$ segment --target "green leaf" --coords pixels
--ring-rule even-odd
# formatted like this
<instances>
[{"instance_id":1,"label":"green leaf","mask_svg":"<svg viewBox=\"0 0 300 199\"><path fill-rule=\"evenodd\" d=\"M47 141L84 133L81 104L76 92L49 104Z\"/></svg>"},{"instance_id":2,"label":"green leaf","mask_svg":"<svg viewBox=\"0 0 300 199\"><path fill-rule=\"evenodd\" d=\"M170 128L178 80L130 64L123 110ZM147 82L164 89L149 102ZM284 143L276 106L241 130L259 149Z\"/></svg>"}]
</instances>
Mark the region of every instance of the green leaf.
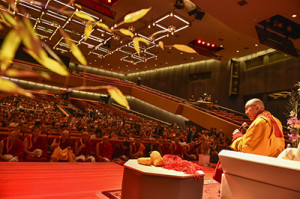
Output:
<instances>
[{"instance_id":1,"label":"green leaf","mask_svg":"<svg viewBox=\"0 0 300 199\"><path fill-rule=\"evenodd\" d=\"M130 30L126 29L121 29L119 30L123 35L130 36L134 36L134 35Z\"/></svg>"},{"instance_id":2,"label":"green leaf","mask_svg":"<svg viewBox=\"0 0 300 199\"><path fill-rule=\"evenodd\" d=\"M11 61L14 57L17 50L20 44L21 40L20 36L17 31L13 29L13 30L10 31L5 38L1 47L0 55L1 65L1 70L6 70L7 66L11 63Z\"/></svg>"},{"instance_id":3,"label":"green leaf","mask_svg":"<svg viewBox=\"0 0 300 199\"><path fill-rule=\"evenodd\" d=\"M129 14L124 17L124 22L127 23L131 23L136 21L143 17L150 11L151 7L147 9L143 9Z\"/></svg>"},{"instance_id":4,"label":"green leaf","mask_svg":"<svg viewBox=\"0 0 300 199\"><path fill-rule=\"evenodd\" d=\"M86 25L84 32L85 34L85 39L84 40L86 41L90 35L93 29L93 26L89 21Z\"/></svg>"},{"instance_id":5,"label":"green leaf","mask_svg":"<svg viewBox=\"0 0 300 199\"><path fill-rule=\"evenodd\" d=\"M73 13L78 17L86 20L89 21L95 22L95 19L89 15L80 11L77 11Z\"/></svg>"}]
</instances>

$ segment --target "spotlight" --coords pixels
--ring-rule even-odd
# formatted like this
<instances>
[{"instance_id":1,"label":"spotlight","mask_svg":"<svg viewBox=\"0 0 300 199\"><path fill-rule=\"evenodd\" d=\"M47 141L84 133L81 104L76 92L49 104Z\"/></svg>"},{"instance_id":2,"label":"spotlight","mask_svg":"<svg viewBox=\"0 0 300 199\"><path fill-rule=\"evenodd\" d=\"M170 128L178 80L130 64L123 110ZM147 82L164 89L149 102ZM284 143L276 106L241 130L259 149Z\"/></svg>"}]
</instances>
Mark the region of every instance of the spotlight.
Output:
<instances>
[{"instance_id":1,"label":"spotlight","mask_svg":"<svg viewBox=\"0 0 300 199\"><path fill-rule=\"evenodd\" d=\"M204 18L205 12L201 11L197 11L196 16L195 14L195 19L202 20L203 16Z\"/></svg>"},{"instance_id":2,"label":"spotlight","mask_svg":"<svg viewBox=\"0 0 300 199\"><path fill-rule=\"evenodd\" d=\"M183 2L185 6L186 10L187 8L188 13L190 16L195 14L195 19L202 20L203 16L204 18L205 12L198 8L198 6L189 0L183 0Z\"/></svg>"},{"instance_id":3,"label":"spotlight","mask_svg":"<svg viewBox=\"0 0 300 199\"><path fill-rule=\"evenodd\" d=\"M189 0L183 0L183 2L185 6L186 10L187 8L188 13L190 16L196 13L197 13L197 7L194 3Z\"/></svg>"},{"instance_id":4,"label":"spotlight","mask_svg":"<svg viewBox=\"0 0 300 199\"><path fill-rule=\"evenodd\" d=\"M177 9L183 9L184 8L183 1L184 0L176 0L176 4L175 2L174 7Z\"/></svg>"}]
</instances>

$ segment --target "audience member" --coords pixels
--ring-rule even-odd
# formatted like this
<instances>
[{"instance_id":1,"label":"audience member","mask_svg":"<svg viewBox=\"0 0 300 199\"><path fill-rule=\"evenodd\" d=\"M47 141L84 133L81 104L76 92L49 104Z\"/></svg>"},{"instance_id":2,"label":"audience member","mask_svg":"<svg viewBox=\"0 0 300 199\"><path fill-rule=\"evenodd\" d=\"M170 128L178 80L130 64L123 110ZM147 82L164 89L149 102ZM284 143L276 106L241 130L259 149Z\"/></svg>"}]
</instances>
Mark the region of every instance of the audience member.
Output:
<instances>
[{"instance_id":1,"label":"audience member","mask_svg":"<svg viewBox=\"0 0 300 199\"><path fill-rule=\"evenodd\" d=\"M102 141L97 143L96 146L96 157L95 157L97 162L110 162L112 158L113 152L112 146L109 140L108 136L103 136L103 140Z\"/></svg>"},{"instance_id":2,"label":"audience member","mask_svg":"<svg viewBox=\"0 0 300 199\"><path fill-rule=\"evenodd\" d=\"M54 150L51 156L51 162L64 161L75 162L75 154L73 153L71 140L70 139L70 133L68 130L64 130L61 135L61 136L54 139L50 147L51 150Z\"/></svg>"},{"instance_id":3,"label":"audience member","mask_svg":"<svg viewBox=\"0 0 300 199\"><path fill-rule=\"evenodd\" d=\"M24 143L25 161L34 162L43 162L48 161L49 155L48 157L47 150L47 143L45 137L41 136L41 131L40 127L36 126L35 125L32 129L32 134L28 135L24 140Z\"/></svg>"},{"instance_id":4,"label":"audience member","mask_svg":"<svg viewBox=\"0 0 300 199\"><path fill-rule=\"evenodd\" d=\"M19 137L19 133L16 131L11 131L8 137L3 139L4 140L0 141L0 160L11 162L19 162L23 161L24 149L23 142L17 137Z\"/></svg>"},{"instance_id":5,"label":"audience member","mask_svg":"<svg viewBox=\"0 0 300 199\"><path fill-rule=\"evenodd\" d=\"M76 142L75 143L75 153L76 157L75 158L77 162L95 162L95 158L93 156L93 146L90 140L90 136L88 132L83 132L82 134L82 138Z\"/></svg>"}]
</instances>

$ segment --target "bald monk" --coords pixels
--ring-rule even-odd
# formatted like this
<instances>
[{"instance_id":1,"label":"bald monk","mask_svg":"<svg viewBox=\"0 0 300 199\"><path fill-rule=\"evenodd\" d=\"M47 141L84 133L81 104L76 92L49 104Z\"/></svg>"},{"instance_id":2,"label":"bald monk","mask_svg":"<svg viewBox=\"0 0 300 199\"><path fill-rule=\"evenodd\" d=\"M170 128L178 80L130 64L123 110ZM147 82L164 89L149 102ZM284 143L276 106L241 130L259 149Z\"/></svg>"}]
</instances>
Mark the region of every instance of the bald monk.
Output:
<instances>
[{"instance_id":1,"label":"bald monk","mask_svg":"<svg viewBox=\"0 0 300 199\"><path fill-rule=\"evenodd\" d=\"M23 161L24 151L23 143L19 138L19 133L16 131L12 131L7 138L4 138L0 143L0 161L17 162Z\"/></svg>"},{"instance_id":2,"label":"bald monk","mask_svg":"<svg viewBox=\"0 0 300 199\"><path fill-rule=\"evenodd\" d=\"M51 156L50 162L64 161L75 162L75 155L73 152L71 147L72 145L70 138L70 133L68 130L64 130L60 136L54 139L50 147L52 151L53 150L54 150Z\"/></svg>"},{"instance_id":3,"label":"bald monk","mask_svg":"<svg viewBox=\"0 0 300 199\"><path fill-rule=\"evenodd\" d=\"M47 143L45 137L41 136L41 132L42 132L41 128L38 126L34 126L32 129L32 134L28 135L24 140L24 143L25 161L32 162L44 162L48 161L49 157L47 153Z\"/></svg>"},{"instance_id":4,"label":"bald monk","mask_svg":"<svg viewBox=\"0 0 300 199\"><path fill-rule=\"evenodd\" d=\"M42 132L41 128L38 126L34 126L32 129L32 134L29 135L25 138L23 143L24 147L25 157L25 161L32 162L44 162L48 161L49 157L47 153L47 143L45 137L41 136L41 132Z\"/></svg>"},{"instance_id":5,"label":"bald monk","mask_svg":"<svg viewBox=\"0 0 300 199\"><path fill-rule=\"evenodd\" d=\"M93 151L94 153L93 146L90 140L90 136L88 132L83 132L82 134L82 138L79 140L75 142L75 153L76 157L75 158L77 162L95 162L95 158L93 156Z\"/></svg>"},{"instance_id":6,"label":"bald monk","mask_svg":"<svg viewBox=\"0 0 300 199\"><path fill-rule=\"evenodd\" d=\"M96 161L99 162L110 162L112 158L113 151L111 143L109 141L108 136L103 136L103 140L102 141L97 143L96 148Z\"/></svg>"},{"instance_id":7,"label":"bald monk","mask_svg":"<svg viewBox=\"0 0 300 199\"><path fill-rule=\"evenodd\" d=\"M233 141L230 147L234 150L237 151L273 157L277 157L285 148L285 143L283 135L282 126L281 122L278 119L271 115L271 113L265 110L265 106L261 100L256 98L248 101L245 106L245 112L246 114L252 122L244 135L237 129L233 134Z\"/></svg>"},{"instance_id":8,"label":"bald monk","mask_svg":"<svg viewBox=\"0 0 300 199\"><path fill-rule=\"evenodd\" d=\"M270 112L266 111L263 102L259 99L255 98L248 101L245 106L245 112L248 117L252 122L244 135L237 128L233 133L233 139L230 148L236 151L272 157L276 157L284 150L285 146L285 142L283 137L282 126L281 122L276 118L272 116ZM222 168L220 161L216 167L216 169L213 178L219 182L221 182Z\"/></svg>"}]
</instances>

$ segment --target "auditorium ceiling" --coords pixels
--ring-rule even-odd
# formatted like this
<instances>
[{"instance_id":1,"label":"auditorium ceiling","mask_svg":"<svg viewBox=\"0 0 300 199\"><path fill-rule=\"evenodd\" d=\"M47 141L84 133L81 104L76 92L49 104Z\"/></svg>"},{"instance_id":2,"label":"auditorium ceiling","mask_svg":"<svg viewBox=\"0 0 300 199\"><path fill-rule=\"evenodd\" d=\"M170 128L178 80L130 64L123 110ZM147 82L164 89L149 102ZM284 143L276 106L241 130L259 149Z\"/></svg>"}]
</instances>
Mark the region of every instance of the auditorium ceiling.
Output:
<instances>
[{"instance_id":1,"label":"auditorium ceiling","mask_svg":"<svg viewBox=\"0 0 300 199\"><path fill-rule=\"evenodd\" d=\"M58 54L72 58L70 62L79 63L70 52L60 33L59 28L64 29L81 50L87 59L89 66L124 74L132 73L209 59L217 59L224 61L258 52L270 48L260 43L255 28L258 23L276 15L280 15L300 25L300 0L294 0L240 0L211 0L207 1L191 0L193 4L185 4L178 0L120 0L111 6L104 3L111 0L91 0L87 1L79 0L74 2L58 0L25 1L19 0L17 6L25 9L27 14L15 13L16 16L30 18L35 30L42 40ZM88 39L84 41L85 22L81 22L73 13L78 9L87 13L97 21L112 27L121 22L127 14L149 7L152 9L141 19L135 22L122 25L116 28L128 29L134 33L136 37L149 38L152 34L157 33L149 45L141 45L141 54L138 56L132 43L132 37L126 36L117 31L111 33L95 25ZM198 49L198 54L183 52L173 47L174 44L189 45ZM99 6L101 12L82 6L75 6L80 4L88 2ZM296 49L300 49L300 39L287 38L295 45ZM9 29L4 29L0 34L3 39ZM288 28L290 32L294 31L284 25L276 25L280 28ZM62 7L69 14L63 14L59 11ZM159 41L164 43L164 51L159 46ZM0 0L1 4L7 6L4 0ZM212 45L220 48L211 50ZM199 8L194 10L193 3ZM191 11L197 12L189 16Z\"/></svg>"}]
</instances>

